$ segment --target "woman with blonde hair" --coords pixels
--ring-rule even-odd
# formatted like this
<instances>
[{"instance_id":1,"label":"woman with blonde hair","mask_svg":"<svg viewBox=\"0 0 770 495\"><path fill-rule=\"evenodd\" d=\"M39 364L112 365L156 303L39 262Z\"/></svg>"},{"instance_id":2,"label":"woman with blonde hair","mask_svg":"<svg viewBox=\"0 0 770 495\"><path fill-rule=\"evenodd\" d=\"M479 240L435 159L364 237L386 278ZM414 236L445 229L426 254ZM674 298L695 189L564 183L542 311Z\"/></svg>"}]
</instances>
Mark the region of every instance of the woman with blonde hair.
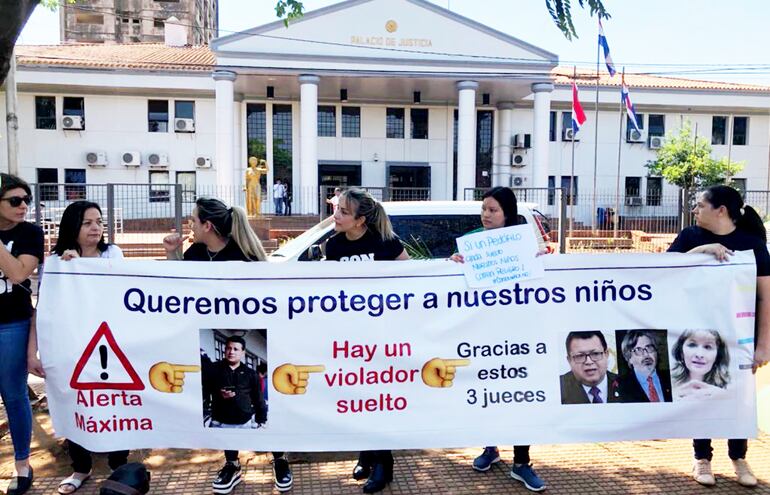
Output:
<instances>
[{"instance_id":1,"label":"woman with blonde hair","mask_svg":"<svg viewBox=\"0 0 770 495\"><path fill-rule=\"evenodd\" d=\"M408 260L409 256L393 230L391 223L382 205L367 192L361 189L353 188L347 190L340 195L338 205L334 212L334 228L337 233L326 242L326 261L354 262L389 260ZM353 478L357 480L368 479L362 488L364 493L375 493L381 491L392 481L394 460L391 450L362 451L353 472Z\"/></svg>"},{"instance_id":2,"label":"woman with blonde hair","mask_svg":"<svg viewBox=\"0 0 770 495\"><path fill-rule=\"evenodd\" d=\"M193 243L184 253L181 259L193 261L266 261L266 254L260 241L249 224L246 211L239 206L228 207L220 200L212 198L199 198L191 215L191 226ZM219 494L229 494L241 481L241 466L239 460L239 452L235 450L225 450L225 463L212 483L213 492ZM293 483L293 476L284 452L273 452L274 487L280 492L291 490ZM178 259L184 239L178 233L172 233L164 239L163 243L168 259ZM223 398L231 398L231 391L222 391Z\"/></svg>"}]
</instances>

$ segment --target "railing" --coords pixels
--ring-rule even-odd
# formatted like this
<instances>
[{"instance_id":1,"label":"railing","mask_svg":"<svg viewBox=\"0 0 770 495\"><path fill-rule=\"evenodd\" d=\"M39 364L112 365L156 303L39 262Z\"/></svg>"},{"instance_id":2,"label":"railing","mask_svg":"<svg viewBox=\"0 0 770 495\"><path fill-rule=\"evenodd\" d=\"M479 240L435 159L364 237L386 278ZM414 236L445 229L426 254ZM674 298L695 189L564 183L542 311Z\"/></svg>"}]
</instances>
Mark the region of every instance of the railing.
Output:
<instances>
[{"instance_id":1,"label":"railing","mask_svg":"<svg viewBox=\"0 0 770 495\"><path fill-rule=\"evenodd\" d=\"M319 210L321 219L333 214L332 207L326 200L334 196L334 191L338 187L342 190L353 187L359 188L368 191L373 197L379 201L431 201L431 192L430 188L409 187L381 187L359 186L348 186L344 187L337 186L320 186L319 191Z\"/></svg>"}]
</instances>

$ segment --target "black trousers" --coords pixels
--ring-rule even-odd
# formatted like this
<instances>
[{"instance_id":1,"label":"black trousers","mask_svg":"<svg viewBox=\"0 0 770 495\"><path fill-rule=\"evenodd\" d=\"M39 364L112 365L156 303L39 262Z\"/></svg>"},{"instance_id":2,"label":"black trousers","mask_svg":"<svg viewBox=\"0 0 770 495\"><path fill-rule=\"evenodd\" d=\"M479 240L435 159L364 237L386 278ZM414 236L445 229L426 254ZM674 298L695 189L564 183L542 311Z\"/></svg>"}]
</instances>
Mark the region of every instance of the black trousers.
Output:
<instances>
[{"instance_id":1,"label":"black trousers","mask_svg":"<svg viewBox=\"0 0 770 495\"><path fill-rule=\"evenodd\" d=\"M68 439L68 447L69 455L72 461L71 465L75 473L89 473L92 468L92 452L86 449L80 445ZM107 452L109 467L114 470L128 462L129 450L124 450L120 451Z\"/></svg>"},{"instance_id":2,"label":"black trousers","mask_svg":"<svg viewBox=\"0 0 770 495\"><path fill-rule=\"evenodd\" d=\"M361 451L359 454L359 458L358 463L363 466L372 466L376 464L383 464L387 466L392 466L394 461L391 450L375 450L373 451Z\"/></svg>"},{"instance_id":3,"label":"black trousers","mask_svg":"<svg viewBox=\"0 0 770 495\"><path fill-rule=\"evenodd\" d=\"M224 450L226 461L230 462L234 462L238 461L239 457L239 451L235 450ZM283 452L272 452L274 459L277 459L283 457L285 453Z\"/></svg>"},{"instance_id":4,"label":"black trousers","mask_svg":"<svg viewBox=\"0 0 770 495\"><path fill-rule=\"evenodd\" d=\"M728 454L730 459L735 460L745 458L747 451L748 440L744 439L728 439ZM711 439L694 439L693 442L694 455L695 459L706 459L710 461L712 458L713 449L711 445Z\"/></svg>"},{"instance_id":5,"label":"black trousers","mask_svg":"<svg viewBox=\"0 0 770 495\"><path fill-rule=\"evenodd\" d=\"M529 444L524 446L514 446L513 448L514 456L513 460L514 464L530 464L530 459L529 452L530 448ZM498 448L495 446L490 446L486 448Z\"/></svg>"}]
</instances>

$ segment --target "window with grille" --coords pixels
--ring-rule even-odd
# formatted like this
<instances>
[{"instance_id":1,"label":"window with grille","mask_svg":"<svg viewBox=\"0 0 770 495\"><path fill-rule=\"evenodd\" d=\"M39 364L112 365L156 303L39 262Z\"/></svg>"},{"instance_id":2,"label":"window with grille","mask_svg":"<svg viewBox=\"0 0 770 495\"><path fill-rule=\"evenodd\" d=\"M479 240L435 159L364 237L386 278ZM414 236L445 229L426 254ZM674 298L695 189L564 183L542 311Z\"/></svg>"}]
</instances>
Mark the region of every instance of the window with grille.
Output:
<instances>
[{"instance_id":1,"label":"window with grille","mask_svg":"<svg viewBox=\"0 0 770 495\"><path fill-rule=\"evenodd\" d=\"M319 137L336 137L336 106L318 106L317 117L317 131Z\"/></svg>"},{"instance_id":2,"label":"window with grille","mask_svg":"<svg viewBox=\"0 0 770 495\"><path fill-rule=\"evenodd\" d=\"M55 97L51 96L35 96L36 127L38 129L57 129L56 120L56 112Z\"/></svg>"},{"instance_id":3,"label":"window with grille","mask_svg":"<svg viewBox=\"0 0 770 495\"><path fill-rule=\"evenodd\" d=\"M360 111L360 107L342 107L342 137L349 137L356 138L360 137L360 128L361 122Z\"/></svg>"},{"instance_id":4,"label":"window with grille","mask_svg":"<svg viewBox=\"0 0 770 495\"><path fill-rule=\"evenodd\" d=\"M386 108L386 138L395 139L404 139L404 108Z\"/></svg>"}]
</instances>

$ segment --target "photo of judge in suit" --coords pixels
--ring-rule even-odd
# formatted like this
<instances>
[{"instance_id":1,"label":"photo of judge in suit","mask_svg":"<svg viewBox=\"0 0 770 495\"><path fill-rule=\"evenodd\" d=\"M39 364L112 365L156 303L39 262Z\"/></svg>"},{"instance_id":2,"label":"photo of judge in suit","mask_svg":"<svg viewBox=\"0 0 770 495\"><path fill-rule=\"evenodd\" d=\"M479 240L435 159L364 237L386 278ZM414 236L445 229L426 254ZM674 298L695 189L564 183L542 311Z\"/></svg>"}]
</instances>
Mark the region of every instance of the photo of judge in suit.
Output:
<instances>
[{"instance_id":1,"label":"photo of judge in suit","mask_svg":"<svg viewBox=\"0 0 770 495\"><path fill-rule=\"evenodd\" d=\"M561 400L563 404L594 404L610 402L620 402L620 396L618 388L618 378L616 374L608 371L608 360L609 354L605 337L600 331L575 331L568 334L566 341L567 360L570 366L571 371L560 376Z\"/></svg>"},{"instance_id":2,"label":"photo of judge in suit","mask_svg":"<svg viewBox=\"0 0 770 495\"><path fill-rule=\"evenodd\" d=\"M633 330L625 332L617 332L617 337L622 338L620 350L629 368L626 373L621 373L619 380L619 392L622 398L622 402L632 403L643 402L672 402L672 394L670 373L661 361L659 350L659 340L656 335L657 332L650 330Z\"/></svg>"}]
</instances>

